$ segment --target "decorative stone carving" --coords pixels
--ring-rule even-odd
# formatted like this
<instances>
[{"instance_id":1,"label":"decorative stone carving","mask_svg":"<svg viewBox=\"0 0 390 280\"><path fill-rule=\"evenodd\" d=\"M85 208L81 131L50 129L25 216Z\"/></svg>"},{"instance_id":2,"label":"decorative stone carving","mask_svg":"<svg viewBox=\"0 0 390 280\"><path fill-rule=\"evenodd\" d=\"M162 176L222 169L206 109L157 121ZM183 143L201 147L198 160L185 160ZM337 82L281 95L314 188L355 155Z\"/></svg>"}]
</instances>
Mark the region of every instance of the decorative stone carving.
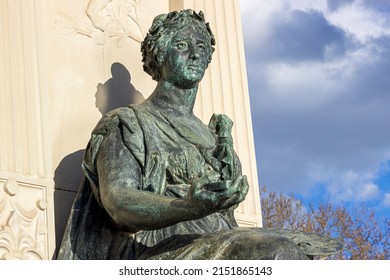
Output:
<instances>
[{"instance_id":1,"label":"decorative stone carving","mask_svg":"<svg viewBox=\"0 0 390 280\"><path fill-rule=\"evenodd\" d=\"M128 38L140 43L143 39L144 35L139 18L150 12L148 6L143 4L144 0L90 0L85 11L86 16L84 24L76 23L74 20L63 15L57 20L56 24L59 32L66 35L73 34L77 34L89 37L95 40L96 44L101 45L105 43L108 39L112 38L117 40L117 46L122 47Z\"/></svg>"},{"instance_id":2,"label":"decorative stone carving","mask_svg":"<svg viewBox=\"0 0 390 280\"><path fill-rule=\"evenodd\" d=\"M15 196L17 192L19 187L15 179L9 179L4 186L4 190L11 196Z\"/></svg>"},{"instance_id":3,"label":"decorative stone carving","mask_svg":"<svg viewBox=\"0 0 390 280\"><path fill-rule=\"evenodd\" d=\"M39 260L48 258L47 241L47 230L46 213L47 203L45 199L45 187L23 182L19 182L13 179L0 179L0 259L32 259Z\"/></svg>"}]
</instances>

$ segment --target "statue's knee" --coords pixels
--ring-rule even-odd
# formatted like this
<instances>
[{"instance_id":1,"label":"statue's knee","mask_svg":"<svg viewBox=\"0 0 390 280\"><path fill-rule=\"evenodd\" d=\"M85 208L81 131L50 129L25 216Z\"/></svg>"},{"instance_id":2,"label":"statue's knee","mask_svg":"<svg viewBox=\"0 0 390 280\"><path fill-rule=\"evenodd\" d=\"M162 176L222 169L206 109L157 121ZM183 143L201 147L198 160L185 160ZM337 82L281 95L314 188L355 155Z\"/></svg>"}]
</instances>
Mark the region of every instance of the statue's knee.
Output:
<instances>
[{"instance_id":1,"label":"statue's knee","mask_svg":"<svg viewBox=\"0 0 390 280\"><path fill-rule=\"evenodd\" d=\"M306 256L296 243L289 239L279 235L267 234L267 233L249 230L240 230L235 232L236 233L233 238L228 238L220 244L219 250L215 257L217 259L239 259L254 260L291 259L307 259Z\"/></svg>"},{"instance_id":2,"label":"statue's knee","mask_svg":"<svg viewBox=\"0 0 390 280\"><path fill-rule=\"evenodd\" d=\"M271 250L273 250L273 253L274 259L284 260L295 259L307 259L307 257L297 244L291 240L287 238L283 237L275 237L270 243Z\"/></svg>"},{"instance_id":3,"label":"statue's knee","mask_svg":"<svg viewBox=\"0 0 390 280\"><path fill-rule=\"evenodd\" d=\"M241 258L248 259L268 259L266 260L275 259L283 260L296 259L307 259L307 257L295 242L290 239L280 236L266 236L255 234L249 237L247 236L231 244L234 251L239 252L238 255L241 255Z\"/></svg>"}]
</instances>

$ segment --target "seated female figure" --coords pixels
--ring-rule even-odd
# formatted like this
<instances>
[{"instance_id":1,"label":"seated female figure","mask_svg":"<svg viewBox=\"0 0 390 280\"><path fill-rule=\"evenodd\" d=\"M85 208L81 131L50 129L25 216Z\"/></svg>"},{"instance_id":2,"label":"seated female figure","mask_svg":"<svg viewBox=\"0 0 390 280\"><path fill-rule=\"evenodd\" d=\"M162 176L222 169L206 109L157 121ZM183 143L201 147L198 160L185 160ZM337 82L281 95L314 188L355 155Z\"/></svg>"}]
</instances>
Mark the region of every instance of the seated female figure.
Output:
<instances>
[{"instance_id":1,"label":"seated female figure","mask_svg":"<svg viewBox=\"0 0 390 280\"><path fill-rule=\"evenodd\" d=\"M290 237L274 231L257 228L239 228L233 216L234 208L245 199L249 186L246 177L241 174L241 166L233 147L231 134L232 122L226 115L214 115L207 127L192 113L199 84L211 59L215 43L214 37L202 13L187 10L157 16L142 45L144 69L157 83L155 90L142 104L114 110L104 116L93 131L82 165L85 177L73 207L59 254L59 259L307 259L308 252Z\"/></svg>"}]
</instances>

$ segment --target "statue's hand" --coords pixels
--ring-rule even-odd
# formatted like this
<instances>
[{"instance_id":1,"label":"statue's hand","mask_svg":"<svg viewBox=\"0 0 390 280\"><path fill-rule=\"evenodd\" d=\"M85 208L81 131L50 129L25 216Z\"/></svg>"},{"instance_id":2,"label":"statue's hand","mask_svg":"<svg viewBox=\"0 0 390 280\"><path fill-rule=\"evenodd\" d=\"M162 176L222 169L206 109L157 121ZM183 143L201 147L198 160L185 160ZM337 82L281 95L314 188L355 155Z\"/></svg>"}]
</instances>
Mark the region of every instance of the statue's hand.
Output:
<instances>
[{"instance_id":1,"label":"statue's hand","mask_svg":"<svg viewBox=\"0 0 390 280\"><path fill-rule=\"evenodd\" d=\"M219 207L221 210L226 209L239 204L244 200L248 192L249 186L246 175L240 175L234 180L228 180L212 183L206 187L212 190L217 186L217 189L222 184L222 188L218 191L224 194L227 199L224 200L222 199Z\"/></svg>"},{"instance_id":2,"label":"statue's hand","mask_svg":"<svg viewBox=\"0 0 390 280\"><path fill-rule=\"evenodd\" d=\"M206 215L217 211L226 209L238 204L244 200L249 188L246 176L239 176L234 180L225 180L221 181L217 175L206 175L194 181L190 189L188 199L200 210Z\"/></svg>"}]
</instances>

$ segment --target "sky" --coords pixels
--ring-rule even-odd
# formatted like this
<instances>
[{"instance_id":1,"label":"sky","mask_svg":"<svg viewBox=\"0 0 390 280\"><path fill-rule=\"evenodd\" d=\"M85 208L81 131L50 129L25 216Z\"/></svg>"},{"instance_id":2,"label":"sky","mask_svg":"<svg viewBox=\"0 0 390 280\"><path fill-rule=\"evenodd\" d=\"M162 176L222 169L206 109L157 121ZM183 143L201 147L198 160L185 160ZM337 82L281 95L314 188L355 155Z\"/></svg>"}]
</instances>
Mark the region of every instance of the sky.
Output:
<instances>
[{"instance_id":1,"label":"sky","mask_svg":"<svg viewBox=\"0 0 390 280\"><path fill-rule=\"evenodd\" d=\"M362 203L374 209L380 216L390 218L390 0L240 0L248 78L259 182L260 186L266 186L268 190L294 194L306 201L329 201L342 205L357 205Z\"/></svg>"}]
</instances>

